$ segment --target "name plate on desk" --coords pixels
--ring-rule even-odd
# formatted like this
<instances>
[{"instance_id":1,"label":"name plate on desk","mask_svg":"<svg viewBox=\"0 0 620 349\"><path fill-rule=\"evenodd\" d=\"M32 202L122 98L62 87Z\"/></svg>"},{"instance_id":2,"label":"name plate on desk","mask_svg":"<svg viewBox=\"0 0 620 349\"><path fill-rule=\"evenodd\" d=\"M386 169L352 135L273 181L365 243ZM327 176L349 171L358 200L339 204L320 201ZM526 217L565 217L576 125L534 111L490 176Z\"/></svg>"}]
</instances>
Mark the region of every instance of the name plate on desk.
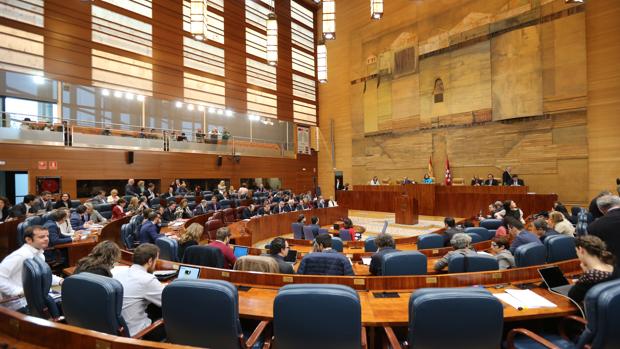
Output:
<instances>
[{"instance_id":1,"label":"name plate on desk","mask_svg":"<svg viewBox=\"0 0 620 349\"><path fill-rule=\"evenodd\" d=\"M284 276L282 279L283 282L286 283L292 283L294 280L294 278L290 276Z\"/></svg>"},{"instance_id":2,"label":"name plate on desk","mask_svg":"<svg viewBox=\"0 0 620 349\"><path fill-rule=\"evenodd\" d=\"M222 272L221 275L223 277L228 278L230 277L230 273L228 272Z\"/></svg>"},{"instance_id":3,"label":"name plate on desk","mask_svg":"<svg viewBox=\"0 0 620 349\"><path fill-rule=\"evenodd\" d=\"M427 277L425 280L427 284L436 284L438 281L439 280L435 277Z\"/></svg>"},{"instance_id":4,"label":"name plate on desk","mask_svg":"<svg viewBox=\"0 0 620 349\"><path fill-rule=\"evenodd\" d=\"M356 278L355 280L354 278L354 285L365 285L365 281L364 279L360 279Z\"/></svg>"}]
</instances>

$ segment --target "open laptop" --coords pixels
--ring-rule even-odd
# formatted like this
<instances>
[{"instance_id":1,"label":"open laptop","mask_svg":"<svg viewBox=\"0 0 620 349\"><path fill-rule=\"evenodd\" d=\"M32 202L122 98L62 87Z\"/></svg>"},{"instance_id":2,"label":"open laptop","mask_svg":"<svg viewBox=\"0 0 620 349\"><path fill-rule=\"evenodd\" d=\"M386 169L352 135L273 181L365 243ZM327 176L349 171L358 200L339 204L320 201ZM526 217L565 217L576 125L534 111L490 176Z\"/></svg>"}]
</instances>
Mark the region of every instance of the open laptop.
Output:
<instances>
[{"instance_id":1,"label":"open laptop","mask_svg":"<svg viewBox=\"0 0 620 349\"><path fill-rule=\"evenodd\" d=\"M198 279L200 273L200 269L195 267L186 266L182 265L184 266L180 266L178 273L178 279Z\"/></svg>"},{"instance_id":2,"label":"open laptop","mask_svg":"<svg viewBox=\"0 0 620 349\"><path fill-rule=\"evenodd\" d=\"M551 291L567 296L569 291L572 287L572 286L565 277L562 272L560 268L556 266L541 268L538 271L547 286Z\"/></svg>"},{"instance_id":3,"label":"open laptop","mask_svg":"<svg viewBox=\"0 0 620 349\"><path fill-rule=\"evenodd\" d=\"M288 263L293 264L296 262L297 258L298 251L290 249L286 257L284 257L284 261Z\"/></svg>"},{"instance_id":4,"label":"open laptop","mask_svg":"<svg viewBox=\"0 0 620 349\"><path fill-rule=\"evenodd\" d=\"M233 253L237 259L244 256L248 255L249 250L248 247L242 246L234 246L233 251Z\"/></svg>"}]
</instances>

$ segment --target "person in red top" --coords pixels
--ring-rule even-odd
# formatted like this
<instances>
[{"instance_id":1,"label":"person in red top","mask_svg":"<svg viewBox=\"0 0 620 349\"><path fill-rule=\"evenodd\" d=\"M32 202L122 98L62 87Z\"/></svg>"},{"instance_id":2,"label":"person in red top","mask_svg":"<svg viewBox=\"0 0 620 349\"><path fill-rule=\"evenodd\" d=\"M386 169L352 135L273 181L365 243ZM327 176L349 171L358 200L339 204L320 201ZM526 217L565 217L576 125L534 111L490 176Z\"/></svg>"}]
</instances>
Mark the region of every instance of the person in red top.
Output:
<instances>
[{"instance_id":1,"label":"person in red top","mask_svg":"<svg viewBox=\"0 0 620 349\"><path fill-rule=\"evenodd\" d=\"M126 206L126 200L122 198L119 198L117 202L113 207L112 212L112 220L116 220L125 217L126 215L124 211L124 207Z\"/></svg>"},{"instance_id":2,"label":"person in red top","mask_svg":"<svg viewBox=\"0 0 620 349\"><path fill-rule=\"evenodd\" d=\"M351 237L351 241L355 241L357 240L356 233L355 229L353 228L353 224L351 220L352 219L346 218L344 219L343 220L343 229L349 231Z\"/></svg>"},{"instance_id":3,"label":"person in red top","mask_svg":"<svg viewBox=\"0 0 620 349\"><path fill-rule=\"evenodd\" d=\"M209 245L217 248L221 250L224 257L224 267L231 270L237 260L232 250L229 245L230 238L231 234L229 229L226 227L221 227L216 232L216 241L211 242Z\"/></svg>"}]
</instances>

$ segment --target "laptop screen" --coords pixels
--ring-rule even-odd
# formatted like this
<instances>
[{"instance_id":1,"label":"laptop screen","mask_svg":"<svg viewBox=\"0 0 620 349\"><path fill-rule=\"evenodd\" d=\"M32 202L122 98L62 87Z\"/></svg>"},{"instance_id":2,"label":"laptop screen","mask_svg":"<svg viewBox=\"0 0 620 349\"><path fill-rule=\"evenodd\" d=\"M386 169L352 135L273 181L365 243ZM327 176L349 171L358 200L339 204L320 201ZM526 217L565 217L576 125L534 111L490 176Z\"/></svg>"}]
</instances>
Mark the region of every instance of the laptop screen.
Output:
<instances>
[{"instance_id":1,"label":"laptop screen","mask_svg":"<svg viewBox=\"0 0 620 349\"><path fill-rule=\"evenodd\" d=\"M195 267L185 266L180 266L178 275L178 279L198 279L200 273L200 269Z\"/></svg>"},{"instance_id":2,"label":"laptop screen","mask_svg":"<svg viewBox=\"0 0 620 349\"><path fill-rule=\"evenodd\" d=\"M289 249L289 251L287 255L284 259L286 262L296 262L297 258L297 253L299 253L295 250Z\"/></svg>"},{"instance_id":3,"label":"laptop screen","mask_svg":"<svg viewBox=\"0 0 620 349\"><path fill-rule=\"evenodd\" d=\"M234 254L236 258L239 258L248 255L248 247L240 246L234 246L233 251Z\"/></svg>"},{"instance_id":4,"label":"laptop screen","mask_svg":"<svg viewBox=\"0 0 620 349\"><path fill-rule=\"evenodd\" d=\"M561 286L568 285L569 284L568 280L564 277L563 273L560 268L556 266L551 266L553 267L549 267L538 269L538 271L545 282L549 288L553 288Z\"/></svg>"}]
</instances>

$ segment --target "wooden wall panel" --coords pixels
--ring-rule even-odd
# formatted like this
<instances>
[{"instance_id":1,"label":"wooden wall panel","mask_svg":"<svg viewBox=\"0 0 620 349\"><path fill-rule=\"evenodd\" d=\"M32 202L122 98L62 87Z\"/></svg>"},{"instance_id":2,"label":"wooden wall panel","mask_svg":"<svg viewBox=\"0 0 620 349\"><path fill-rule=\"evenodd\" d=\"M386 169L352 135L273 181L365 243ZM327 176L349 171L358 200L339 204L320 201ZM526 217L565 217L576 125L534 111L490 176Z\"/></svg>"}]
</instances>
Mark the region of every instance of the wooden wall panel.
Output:
<instances>
[{"instance_id":1,"label":"wooden wall panel","mask_svg":"<svg viewBox=\"0 0 620 349\"><path fill-rule=\"evenodd\" d=\"M7 164L1 168L5 171L24 170L29 172L30 192L36 191L36 176L61 176L62 190L68 192L75 198L77 180L92 179L159 178L163 186L168 184L176 178L230 178L232 185L238 188L241 178L256 177L277 177L281 179L283 188L290 188L297 193L313 189L313 178L316 167L316 155L307 155L294 159L263 158L255 157L241 157L240 163L235 163L230 156L224 155L221 168L216 165L217 156L201 154L162 152L134 151L134 164L126 165L126 151L118 150L54 147L2 144L3 157ZM59 170L38 170L36 163L40 161L57 161Z\"/></svg>"}]
</instances>

